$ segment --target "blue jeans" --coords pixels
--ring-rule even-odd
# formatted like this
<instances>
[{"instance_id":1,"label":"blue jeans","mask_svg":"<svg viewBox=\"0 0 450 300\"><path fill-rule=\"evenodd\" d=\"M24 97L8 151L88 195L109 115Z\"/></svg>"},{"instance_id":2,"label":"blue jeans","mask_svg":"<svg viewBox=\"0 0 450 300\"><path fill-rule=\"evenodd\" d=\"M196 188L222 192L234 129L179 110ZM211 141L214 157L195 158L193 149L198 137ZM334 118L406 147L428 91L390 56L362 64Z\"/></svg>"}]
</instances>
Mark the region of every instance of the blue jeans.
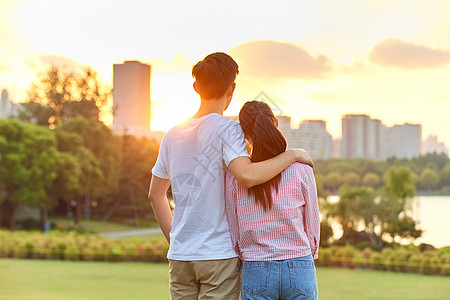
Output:
<instances>
[{"instance_id":1,"label":"blue jeans","mask_svg":"<svg viewBox=\"0 0 450 300\"><path fill-rule=\"evenodd\" d=\"M264 299L284 299L288 300L299 299L318 299L318 289L315 265L312 256L310 255L304 257L278 261L244 261L241 273L241 300L249 299L253 300Z\"/></svg>"}]
</instances>

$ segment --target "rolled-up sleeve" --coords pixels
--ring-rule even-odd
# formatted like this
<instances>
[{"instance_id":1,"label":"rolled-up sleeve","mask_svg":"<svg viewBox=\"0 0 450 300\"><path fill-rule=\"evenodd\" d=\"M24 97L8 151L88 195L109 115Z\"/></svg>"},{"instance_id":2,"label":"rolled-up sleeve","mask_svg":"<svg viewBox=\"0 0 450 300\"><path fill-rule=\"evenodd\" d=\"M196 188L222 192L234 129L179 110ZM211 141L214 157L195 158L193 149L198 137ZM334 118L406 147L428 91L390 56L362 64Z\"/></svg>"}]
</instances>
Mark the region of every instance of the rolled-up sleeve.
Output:
<instances>
[{"instance_id":1,"label":"rolled-up sleeve","mask_svg":"<svg viewBox=\"0 0 450 300\"><path fill-rule=\"evenodd\" d=\"M162 139L157 160L152 170L152 174L157 177L164 179L169 179L168 169L167 154L167 144L168 140L167 133Z\"/></svg>"},{"instance_id":2,"label":"rolled-up sleeve","mask_svg":"<svg viewBox=\"0 0 450 300\"><path fill-rule=\"evenodd\" d=\"M224 132L222 136L223 140L223 157L224 163L228 166L233 159L244 156L249 157L249 154L247 153L245 140L243 132L241 126L237 123L233 121L232 125L228 126Z\"/></svg>"},{"instance_id":3,"label":"rolled-up sleeve","mask_svg":"<svg viewBox=\"0 0 450 300\"><path fill-rule=\"evenodd\" d=\"M313 258L316 259L318 258L318 254L320 238L320 219L318 202L317 191L316 185L312 168L308 166L307 171L302 173L302 194L305 201L304 216L304 228L308 237L310 245Z\"/></svg>"}]
</instances>

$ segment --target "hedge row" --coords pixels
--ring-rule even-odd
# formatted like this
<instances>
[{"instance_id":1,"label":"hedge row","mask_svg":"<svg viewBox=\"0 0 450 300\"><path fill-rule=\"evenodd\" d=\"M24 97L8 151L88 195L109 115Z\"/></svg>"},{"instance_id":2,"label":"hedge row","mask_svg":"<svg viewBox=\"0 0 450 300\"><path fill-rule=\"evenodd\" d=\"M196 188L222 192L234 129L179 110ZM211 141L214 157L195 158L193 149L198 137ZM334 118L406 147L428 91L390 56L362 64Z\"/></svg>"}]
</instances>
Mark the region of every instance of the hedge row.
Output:
<instances>
[{"instance_id":1,"label":"hedge row","mask_svg":"<svg viewBox=\"0 0 450 300\"><path fill-rule=\"evenodd\" d=\"M81 234L74 232L51 231L48 235L40 232L20 231L12 232L0 230L0 258L16 258L39 259L69 260L76 261L109 261L113 262L117 261L150 262L166 262L168 247L167 243L162 241L145 241L129 239L109 239L87 234Z\"/></svg>"},{"instance_id":2,"label":"hedge row","mask_svg":"<svg viewBox=\"0 0 450 300\"><path fill-rule=\"evenodd\" d=\"M450 276L450 246L435 250L429 250L421 252L418 248L413 245L407 246L400 246L396 248L385 248L380 252L367 248L361 251L352 246L345 246L343 247L333 246L329 248L321 248L319 251L319 257L316 263L320 266L330 267L330 266L346 268L357 268L411 273L419 273L427 275L439 275Z\"/></svg>"},{"instance_id":3,"label":"hedge row","mask_svg":"<svg viewBox=\"0 0 450 300\"><path fill-rule=\"evenodd\" d=\"M38 259L47 259L81 261L105 261L152 262L167 262L168 243L160 240L154 241L142 241L138 239L109 239L94 235L72 232L52 231L46 234L36 231L19 231L13 232L0 230L0 257ZM316 262L318 266L350 268L358 268L399 272L418 273L429 275L439 275L450 276L450 247L433 250L421 251L413 245L394 248L386 248L379 252L368 247L362 250L352 246L334 246L327 248L320 248L319 253L319 258Z\"/></svg>"}]
</instances>

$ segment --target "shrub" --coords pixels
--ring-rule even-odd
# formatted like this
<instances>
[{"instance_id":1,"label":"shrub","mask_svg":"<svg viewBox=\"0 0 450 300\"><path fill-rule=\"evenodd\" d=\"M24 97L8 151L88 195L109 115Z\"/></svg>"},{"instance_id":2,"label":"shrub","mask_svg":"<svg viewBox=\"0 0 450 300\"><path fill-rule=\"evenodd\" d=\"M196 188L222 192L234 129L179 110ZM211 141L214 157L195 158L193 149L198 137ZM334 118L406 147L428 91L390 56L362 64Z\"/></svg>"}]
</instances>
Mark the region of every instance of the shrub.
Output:
<instances>
[{"instance_id":1,"label":"shrub","mask_svg":"<svg viewBox=\"0 0 450 300\"><path fill-rule=\"evenodd\" d=\"M322 266L327 267L331 266L331 249L327 248L323 249L320 249L319 251L318 262L319 266Z\"/></svg>"},{"instance_id":2,"label":"shrub","mask_svg":"<svg viewBox=\"0 0 450 300\"><path fill-rule=\"evenodd\" d=\"M441 261L441 275L448 276L450 276L450 255L445 255Z\"/></svg>"},{"instance_id":3,"label":"shrub","mask_svg":"<svg viewBox=\"0 0 450 300\"><path fill-rule=\"evenodd\" d=\"M152 245L149 243L145 243L147 244L141 244L139 250L139 259L140 261L149 262L153 261L154 250Z\"/></svg>"},{"instance_id":4,"label":"shrub","mask_svg":"<svg viewBox=\"0 0 450 300\"><path fill-rule=\"evenodd\" d=\"M375 252L370 256L369 260L369 264L371 269L376 270L382 270L383 268L382 257L380 253Z\"/></svg>"},{"instance_id":5,"label":"shrub","mask_svg":"<svg viewBox=\"0 0 450 300\"><path fill-rule=\"evenodd\" d=\"M64 259L64 253L66 246L66 244L62 242L53 242L53 243L50 247L50 259L53 259L60 260Z\"/></svg>"},{"instance_id":6,"label":"shrub","mask_svg":"<svg viewBox=\"0 0 450 300\"><path fill-rule=\"evenodd\" d=\"M367 260L363 255L361 252L357 252L353 258L353 260L352 262L354 267L359 268L367 268Z\"/></svg>"},{"instance_id":7,"label":"shrub","mask_svg":"<svg viewBox=\"0 0 450 300\"><path fill-rule=\"evenodd\" d=\"M138 247L134 244L131 244L124 246L123 260L126 261L136 261L138 258Z\"/></svg>"},{"instance_id":8,"label":"shrub","mask_svg":"<svg viewBox=\"0 0 450 300\"><path fill-rule=\"evenodd\" d=\"M392 254L390 260L391 258L390 264L391 262L390 269L393 271L403 272L407 272L408 259L413 254L407 250L403 248L399 248Z\"/></svg>"},{"instance_id":9,"label":"shrub","mask_svg":"<svg viewBox=\"0 0 450 300\"><path fill-rule=\"evenodd\" d=\"M64 259L67 260L77 261L80 260L81 252L79 247L75 244L69 244L64 250Z\"/></svg>"},{"instance_id":10,"label":"shrub","mask_svg":"<svg viewBox=\"0 0 450 300\"><path fill-rule=\"evenodd\" d=\"M111 245L111 246L107 248L107 251L105 256L105 260L111 262L115 262L119 261L122 253L122 248L119 246L115 245Z\"/></svg>"},{"instance_id":11,"label":"shrub","mask_svg":"<svg viewBox=\"0 0 450 300\"><path fill-rule=\"evenodd\" d=\"M354 268L355 266L353 262L353 258L354 258L357 251L353 246L348 245L348 246L343 247L338 251L337 252L337 258L339 262L339 266L341 266L345 268Z\"/></svg>"},{"instance_id":12,"label":"shrub","mask_svg":"<svg viewBox=\"0 0 450 300\"><path fill-rule=\"evenodd\" d=\"M415 253L411 255L408 260L408 272L413 273L419 273L422 259L422 255L419 253Z\"/></svg>"},{"instance_id":13,"label":"shrub","mask_svg":"<svg viewBox=\"0 0 450 300\"><path fill-rule=\"evenodd\" d=\"M432 275L433 273L432 260L430 257L426 257L421 261L420 268L420 273L424 274L425 275Z\"/></svg>"}]
</instances>

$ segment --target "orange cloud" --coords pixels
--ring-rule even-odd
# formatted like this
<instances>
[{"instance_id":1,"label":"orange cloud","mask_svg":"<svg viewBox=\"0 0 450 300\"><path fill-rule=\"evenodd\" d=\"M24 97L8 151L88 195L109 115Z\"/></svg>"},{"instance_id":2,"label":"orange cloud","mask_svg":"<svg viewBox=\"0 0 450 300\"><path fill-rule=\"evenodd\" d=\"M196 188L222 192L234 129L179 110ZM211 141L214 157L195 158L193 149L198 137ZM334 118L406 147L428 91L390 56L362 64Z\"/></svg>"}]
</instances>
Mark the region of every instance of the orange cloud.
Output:
<instances>
[{"instance_id":1,"label":"orange cloud","mask_svg":"<svg viewBox=\"0 0 450 300\"><path fill-rule=\"evenodd\" d=\"M88 66L84 64L67 57L53 54L48 54L46 55L40 55L36 57L28 57L23 60L26 65L33 71L42 71L46 69L51 66L55 66L63 69L66 71L78 73L83 73Z\"/></svg>"},{"instance_id":2,"label":"orange cloud","mask_svg":"<svg viewBox=\"0 0 450 300\"><path fill-rule=\"evenodd\" d=\"M437 50L428 47L404 42L398 39L390 38L389 39L385 39L375 45L371 50L369 54L371 60L376 63L388 66L394 66L399 68L408 69L431 68L435 68L450 63L450 51Z\"/></svg>"},{"instance_id":3,"label":"orange cloud","mask_svg":"<svg viewBox=\"0 0 450 300\"><path fill-rule=\"evenodd\" d=\"M334 72L331 60L321 54L316 58L310 55L307 51L300 47L292 44L265 40L245 43L233 48L229 50L230 55L238 61L241 73L251 76L274 78L290 78L308 80L317 80L325 78Z\"/></svg>"}]
</instances>

